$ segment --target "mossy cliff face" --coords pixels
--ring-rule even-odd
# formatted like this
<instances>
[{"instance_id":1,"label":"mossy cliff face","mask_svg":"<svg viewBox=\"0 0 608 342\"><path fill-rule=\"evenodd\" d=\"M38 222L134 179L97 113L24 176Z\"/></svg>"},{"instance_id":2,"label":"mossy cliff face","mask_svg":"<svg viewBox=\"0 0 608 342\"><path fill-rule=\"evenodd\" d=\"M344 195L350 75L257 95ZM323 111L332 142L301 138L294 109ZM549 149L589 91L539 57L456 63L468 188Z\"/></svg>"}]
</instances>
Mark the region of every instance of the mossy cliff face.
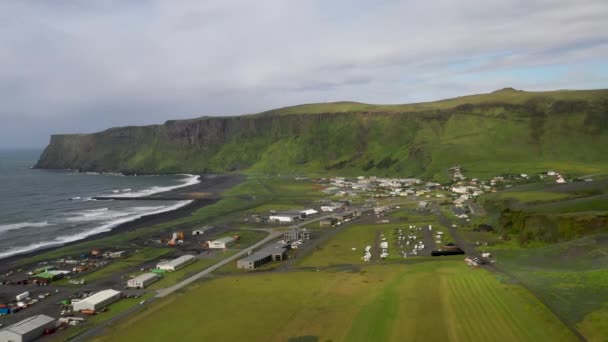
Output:
<instances>
[{"instance_id":1,"label":"mossy cliff face","mask_svg":"<svg viewBox=\"0 0 608 342\"><path fill-rule=\"evenodd\" d=\"M54 135L35 167L138 173L217 172L236 171L286 173L368 174L414 176L441 179L447 177L445 170L449 165L460 164L472 174L480 176L510 172L530 172L550 168L583 173L608 167L608 91L591 91L531 93L508 91L423 104L396 106L383 106L349 103L308 105L280 109L260 114L235 117L207 117L189 120L169 121L162 125L114 128L94 134Z\"/></svg>"}]
</instances>

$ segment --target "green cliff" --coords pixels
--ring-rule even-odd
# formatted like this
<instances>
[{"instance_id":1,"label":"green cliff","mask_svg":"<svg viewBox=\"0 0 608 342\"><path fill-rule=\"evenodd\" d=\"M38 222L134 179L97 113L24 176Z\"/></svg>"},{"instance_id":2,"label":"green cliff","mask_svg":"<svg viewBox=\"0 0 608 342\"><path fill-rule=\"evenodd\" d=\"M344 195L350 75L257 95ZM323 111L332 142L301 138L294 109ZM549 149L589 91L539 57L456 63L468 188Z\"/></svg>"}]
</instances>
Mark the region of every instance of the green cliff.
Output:
<instances>
[{"instance_id":1,"label":"green cliff","mask_svg":"<svg viewBox=\"0 0 608 342\"><path fill-rule=\"evenodd\" d=\"M533 92L504 89L493 93L463 97L435 102L406 105L372 105L350 102L305 105L278 109L258 114L232 117L205 117L189 120L169 121L162 125L114 128L93 134L55 135L35 166L39 168L65 168L92 171L115 171L131 173L225 172L234 171L280 173L401 175L445 179L447 166L461 164L469 175L486 176L510 172L533 172L551 168L573 173L592 173L608 169L608 90Z\"/></svg>"}]
</instances>

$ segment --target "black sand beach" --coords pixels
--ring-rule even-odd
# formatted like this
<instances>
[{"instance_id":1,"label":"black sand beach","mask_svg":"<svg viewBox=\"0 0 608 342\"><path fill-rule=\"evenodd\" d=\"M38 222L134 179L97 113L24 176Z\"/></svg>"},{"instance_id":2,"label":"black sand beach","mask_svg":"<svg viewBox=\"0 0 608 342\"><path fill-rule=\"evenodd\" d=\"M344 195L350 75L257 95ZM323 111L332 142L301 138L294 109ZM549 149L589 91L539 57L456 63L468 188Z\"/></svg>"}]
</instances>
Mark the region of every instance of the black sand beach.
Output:
<instances>
[{"instance_id":1,"label":"black sand beach","mask_svg":"<svg viewBox=\"0 0 608 342\"><path fill-rule=\"evenodd\" d=\"M200 183L145 197L138 197L137 200L191 200L192 202L175 210L143 216L135 220L121 224L115 227L110 231L89 236L83 239L60 245L43 248L29 252L8 257L0 260L0 272L13 268L21 260L44 253L66 247L96 240L122 233L136 230L143 227L147 227L172 221L188 216L199 209L217 202L221 199L221 193L226 190L244 181L247 176L234 174L227 175L202 175L199 177ZM111 200L130 200L130 198L117 198Z\"/></svg>"}]
</instances>

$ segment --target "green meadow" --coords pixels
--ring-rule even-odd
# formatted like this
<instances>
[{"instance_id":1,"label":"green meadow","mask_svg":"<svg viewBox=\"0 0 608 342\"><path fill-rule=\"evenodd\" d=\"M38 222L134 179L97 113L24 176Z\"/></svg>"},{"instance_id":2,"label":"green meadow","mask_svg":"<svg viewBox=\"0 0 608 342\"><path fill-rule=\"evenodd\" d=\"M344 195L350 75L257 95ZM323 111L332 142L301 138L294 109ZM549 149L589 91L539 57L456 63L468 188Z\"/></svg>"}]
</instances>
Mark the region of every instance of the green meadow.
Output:
<instances>
[{"instance_id":1,"label":"green meadow","mask_svg":"<svg viewBox=\"0 0 608 342\"><path fill-rule=\"evenodd\" d=\"M485 271L466 267L462 261L445 260L418 264L365 266L356 272L305 271L281 273L264 273L247 276L229 276L198 283L182 293L151 303L149 307L125 319L96 341L117 341L134 340L163 341L169 339L184 341L219 340L228 341L396 341L428 340L465 341L532 341L547 340L576 341L575 337L550 311L519 286L501 283L495 276Z\"/></svg>"}]
</instances>

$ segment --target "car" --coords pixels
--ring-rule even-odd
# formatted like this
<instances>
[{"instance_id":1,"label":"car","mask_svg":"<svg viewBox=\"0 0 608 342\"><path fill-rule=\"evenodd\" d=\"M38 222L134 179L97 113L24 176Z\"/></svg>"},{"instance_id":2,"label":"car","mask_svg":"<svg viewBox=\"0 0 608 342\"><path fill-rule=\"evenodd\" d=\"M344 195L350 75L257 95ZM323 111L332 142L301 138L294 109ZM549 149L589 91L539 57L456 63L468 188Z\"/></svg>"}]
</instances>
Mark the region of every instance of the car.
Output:
<instances>
[{"instance_id":1,"label":"car","mask_svg":"<svg viewBox=\"0 0 608 342\"><path fill-rule=\"evenodd\" d=\"M143 305L146 301L147 300L143 300L138 303L141 305Z\"/></svg>"}]
</instances>

